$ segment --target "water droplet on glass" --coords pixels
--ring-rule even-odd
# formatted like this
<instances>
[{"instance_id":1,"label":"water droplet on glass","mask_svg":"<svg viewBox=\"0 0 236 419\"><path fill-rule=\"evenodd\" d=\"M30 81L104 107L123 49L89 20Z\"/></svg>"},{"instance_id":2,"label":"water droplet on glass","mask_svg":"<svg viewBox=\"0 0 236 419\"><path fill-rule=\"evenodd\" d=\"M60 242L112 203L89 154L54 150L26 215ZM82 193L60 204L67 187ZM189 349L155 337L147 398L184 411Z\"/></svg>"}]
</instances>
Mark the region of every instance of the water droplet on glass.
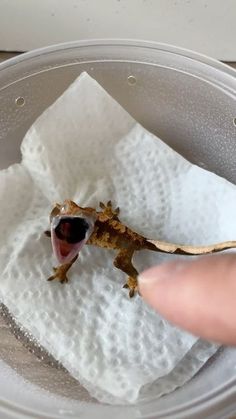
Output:
<instances>
[{"instance_id":1,"label":"water droplet on glass","mask_svg":"<svg viewBox=\"0 0 236 419\"><path fill-rule=\"evenodd\" d=\"M236 116L233 120L233 124L236 128Z\"/></svg>"},{"instance_id":2,"label":"water droplet on glass","mask_svg":"<svg viewBox=\"0 0 236 419\"><path fill-rule=\"evenodd\" d=\"M137 81L135 77L133 75L129 75L131 76L128 76L127 80L129 85L133 86L134 85L135 85Z\"/></svg>"},{"instance_id":3,"label":"water droplet on glass","mask_svg":"<svg viewBox=\"0 0 236 419\"><path fill-rule=\"evenodd\" d=\"M15 104L19 107L23 107L25 105L25 101L24 97L19 97L15 99Z\"/></svg>"}]
</instances>

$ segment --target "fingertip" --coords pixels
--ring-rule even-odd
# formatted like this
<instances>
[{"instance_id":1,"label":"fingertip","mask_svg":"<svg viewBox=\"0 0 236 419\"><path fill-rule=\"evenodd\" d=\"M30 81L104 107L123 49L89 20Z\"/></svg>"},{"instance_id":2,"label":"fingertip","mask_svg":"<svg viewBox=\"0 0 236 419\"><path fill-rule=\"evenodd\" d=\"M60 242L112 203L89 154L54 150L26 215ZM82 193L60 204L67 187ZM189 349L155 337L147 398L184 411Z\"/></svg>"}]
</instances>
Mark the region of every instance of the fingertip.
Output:
<instances>
[{"instance_id":1,"label":"fingertip","mask_svg":"<svg viewBox=\"0 0 236 419\"><path fill-rule=\"evenodd\" d=\"M218 255L216 256L206 256L189 261L174 262L157 266L143 272L139 277L139 290L144 300L168 320L198 336L219 342L232 344L236 344L236 325L234 320L236 316L235 296L236 294L236 259L235 255Z\"/></svg>"},{"instance_id":2,"label":"fingertip","mask_svg":"<svg viewBox=\"0 0 236 419\"><path fill-rule=\"evenodd\" d=\"M185 267L185 263L180 261L176 261L165 264L161 264L148 269L141 273L138 278L139 289L140 293L147 302L155 308L158 309L162 299L163 295L167 292L168 282L173 280L175 276L179 274ZM171 288L174 286L171 284Z\"/></svg>"}]
</instances>

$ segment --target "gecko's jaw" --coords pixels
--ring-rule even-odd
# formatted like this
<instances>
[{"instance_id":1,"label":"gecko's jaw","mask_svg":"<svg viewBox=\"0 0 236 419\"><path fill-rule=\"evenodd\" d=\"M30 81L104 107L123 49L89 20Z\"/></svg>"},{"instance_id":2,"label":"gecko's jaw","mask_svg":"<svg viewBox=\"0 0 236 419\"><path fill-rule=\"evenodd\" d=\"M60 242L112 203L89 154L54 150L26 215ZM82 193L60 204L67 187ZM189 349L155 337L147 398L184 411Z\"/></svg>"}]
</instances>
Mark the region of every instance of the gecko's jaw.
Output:
<instances>
[{"instance_id":1,"label":"gecko's jaw","mask_svg":"<svg viewBox=\"0 0 236 419\"><path fill-rule=\"evenodd\" d=\"M53 218L51 225L51 237L53 250L55 255L59 262L63 264L69 262L77 255L87 239L87 234L89 230L89 226L88 222L84 218L76 216L58 216Z\"/></svg>"}]
</instances>

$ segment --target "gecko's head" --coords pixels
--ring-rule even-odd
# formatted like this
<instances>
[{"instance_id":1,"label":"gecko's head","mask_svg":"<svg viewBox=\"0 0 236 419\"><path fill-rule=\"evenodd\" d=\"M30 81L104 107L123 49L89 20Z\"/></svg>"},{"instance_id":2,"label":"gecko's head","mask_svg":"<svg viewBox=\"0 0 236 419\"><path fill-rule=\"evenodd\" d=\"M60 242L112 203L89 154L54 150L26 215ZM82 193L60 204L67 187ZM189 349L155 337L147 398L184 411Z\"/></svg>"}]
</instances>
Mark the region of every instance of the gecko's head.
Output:
<instances>
[{"instance_id":1,"label":"gecko's head","mask_svg":"<svg viewBox=\"0 0 236 419\"><path fill-rule=\"evenodd\" d=\"M82 208L72 201L67 200L61 205L56 205L53 209L50 216L51 226L51 237L53 250L55 255L60 263L68 263L76 256L89 238L93 231L96 218L96 211L91 208Z\"/></svg>"}]
</instances>

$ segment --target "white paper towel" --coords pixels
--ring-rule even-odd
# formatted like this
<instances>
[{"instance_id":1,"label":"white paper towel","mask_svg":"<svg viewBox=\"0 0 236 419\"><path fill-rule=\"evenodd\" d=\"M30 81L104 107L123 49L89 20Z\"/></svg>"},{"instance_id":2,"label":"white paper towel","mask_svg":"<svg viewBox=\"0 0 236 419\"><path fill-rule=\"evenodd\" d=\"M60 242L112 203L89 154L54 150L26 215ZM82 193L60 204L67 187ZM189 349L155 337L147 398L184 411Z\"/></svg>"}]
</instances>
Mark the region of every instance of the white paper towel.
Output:
<instances>
[{"instance_id":1,"label":"white paper towel","mask_svg":"<svg viewBox=\"0 0 236 419\"><path fill-rule=\"evenodd\" d=\"M0 172L0 196L1 200L0 217L0 259L1 269L0 298L19 322L99 400L111 403L135 402L139 398L159 396L172 390L190 379L216 349L216 345L200 341L195 337L174 327L147 306L139 296L130 300L122 286L126 279L124 274L113 267L114 252L90 246L83 248L78 261L69 272L71 280L68 285L46 281L56 262L53 258L50 240L42 234L48 226L48 216L53 202L70 198L82 205L97 206L99 201L111 200L121 208L121 220L137 231L153 239L195 244L207 244L218 241L236 239L235 215L236 205L236 188L225 180L192 165L139 125L92 79L86 74L82 74L52 106L43 113L26 134L22 144L22 163ZM134 260L139 270L174 256L168 256L144 250Z\"/></svg>"}]
</instances>

